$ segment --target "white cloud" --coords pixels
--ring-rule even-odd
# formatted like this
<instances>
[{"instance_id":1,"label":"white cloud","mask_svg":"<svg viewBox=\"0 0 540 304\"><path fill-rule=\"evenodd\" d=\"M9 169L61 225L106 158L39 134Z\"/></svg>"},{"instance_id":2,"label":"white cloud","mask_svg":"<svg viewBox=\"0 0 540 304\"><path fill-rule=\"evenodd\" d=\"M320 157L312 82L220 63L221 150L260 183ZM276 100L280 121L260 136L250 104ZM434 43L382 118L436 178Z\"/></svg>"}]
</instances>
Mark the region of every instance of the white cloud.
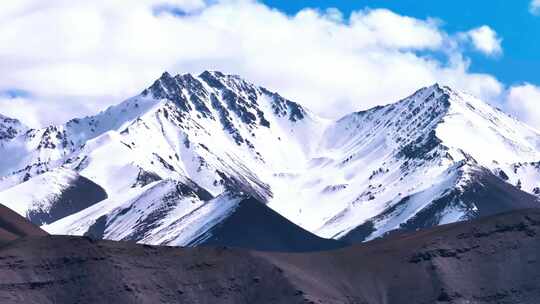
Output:
<instances>
[{"instance_id":1,"label":"white cloud","mask_svg":"<svg viewBox=\"0 0 540 304\"><path fill-rule=\"evenodd\" d=\"M53 100L48 97L33 96L23 97L18 97L0 96L0 113L7 116L21 119L27 126L35 128L40 127L52 120L56 122L65 122L77 116L73 116L74 113L81 115L87 113L96 113L97 110L96 105L104 105L116 103L118 100L109 100L109 103L104 103L98 100L91 98L82 98L73 103L73 97L55 96Z\"/></svg>"},{"instance_id":2,"label":"white cloud","mask_svg":"<svg viewBox=\"0 0 540 304\"><path fill-rule=\"evenodd\" d=\"M140 92L165 70L175 73L198 72L214 69L241 75L251 81L263 85L305 105L322 115L335 117L348 112L398 100L423 86L441 82L491 100L499 97L504 88L494 77L486 74L475 74L468 71L469 62L461 53L459 45L452 36L441 29L437 20L423 20L402 16L385 9L361 10L344 17L338 10L321 11L306 9L291 17L254 1L242 0L224 0L208 6L201 0L169 1L149 0L139 1L117 0L97 0L90 3L82 0L27 0L16 6L10 1L0 1L0 90L16 88L32 92L33 99L23 104L33 110L16 112L23 120L44 123L63 121L66 117L90 114ZM165 4L187 13L181 17L165 13L155 14L154 7ZM447 57L443 60L418 54L440 53ZM0 101L0 112L4 112L6 103Z\"/></svg>"},{"instance_id":3,"label":"white cloud","mask_svg":"<svg viewBox=\"0 0 540 304\"><path fill-rule=\"evenodd\" d=\"M351 28L361 30L368 31L370 36L377 40L380 45L393 48L436 49L442 45L444 39L443 34L438 28L438 21L431 19L425 21L399 15L391 11L384 9L377 9L375 10L366 10L358 12L353 12L350 18Z\"/></svg>"},{"instance_id":4,"label":"white cloud","mask_svg":"<svg viewBox=\"0 0 540 304\"><path fill-rule=\"evenodd\" d=\"M531 0L531 1L529 5L529 12L534 15L540 15L540 0Z\"/></svg>"},{"instance_id":5,"label":"white cloud","mask_svg":"<svg viewBox=\"0 0 540 304\"><path fill-rule=\"evenodd\" d=\"M9 117L20 117L24 118L26 125L35 127L40 125L42 123L36 118L40 116L36 111L35 107L33 107L33 102L27 99L23 98L9 98L4 96L0 98L0 113Z\"/></svg>"},{"instance_id":6,"label":"white cloud","mask_svg":"<svg viewBox=\"0 0 540 304\"><path fill-rule=\"evenodd\" d=\"M501 45L502 39L498 37L497 33L487 25L484 25L477 28L471 30L467 32L468 35L474 47L479 51L487 55L498 55L502 53L502 49Z\"/></svg>"},{"instance_id":7,"label":"white cloud","mask_svg":"<svg viewBox=\"0 0 540 304\"><path fill-rule=\"evenodd\" d=\"M522 85L511 87L508 92L507 103L508 109L512 112L519 118L530 125L540 130L540 87L527 83Z\"/></svg>"}]
</instances>

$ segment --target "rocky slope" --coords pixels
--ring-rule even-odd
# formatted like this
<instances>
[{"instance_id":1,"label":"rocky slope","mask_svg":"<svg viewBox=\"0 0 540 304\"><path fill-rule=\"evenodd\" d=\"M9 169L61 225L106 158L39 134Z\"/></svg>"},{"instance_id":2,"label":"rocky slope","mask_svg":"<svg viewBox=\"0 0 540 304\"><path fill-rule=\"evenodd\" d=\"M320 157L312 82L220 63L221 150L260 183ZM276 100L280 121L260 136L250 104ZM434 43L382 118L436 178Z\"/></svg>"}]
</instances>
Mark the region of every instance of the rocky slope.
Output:
<instances>
[{"instance_id":1,"label":"rocky slope","mask_svg":"<svg viewBox=\"0 0 540 304\"><path fill-rule=\"evenodd\" d=\"M177 248L142 245L127 242L95 241L89 238L62 236L34 237L17 240L0 247L0 300L4 303L34 302L39 303L302 303L362 303L371 304L416 303L536 303L540 293L538 282L540 278L540 211L528 209L461 223L445 225L416 232L393 234L386 238L338 250L300 254L257 252L220 247Z\"/></svg>"},{"instance_id":2,"label":"rocky slope","mask_svg":"<svg viewBox=\"0 0 540 304\"><path fill-rule=\"evenodd\" d=\"M13 211L6 207L0 204L0 245L3 245L17 239L22 237L41 236L45 236L48 234L46 232L28 222L28 221Z\"/></svg>"}]
</instances>

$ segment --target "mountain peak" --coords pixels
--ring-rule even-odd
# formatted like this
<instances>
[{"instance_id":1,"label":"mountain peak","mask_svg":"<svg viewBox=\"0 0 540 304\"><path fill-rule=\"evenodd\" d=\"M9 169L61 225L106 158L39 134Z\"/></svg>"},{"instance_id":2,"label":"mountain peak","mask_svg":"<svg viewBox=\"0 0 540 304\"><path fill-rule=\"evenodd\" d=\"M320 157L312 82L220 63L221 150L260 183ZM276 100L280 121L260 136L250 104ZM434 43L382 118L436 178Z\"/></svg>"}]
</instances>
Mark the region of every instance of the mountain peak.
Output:
<instances>
[{"instance_id":1,"label":"mountain peak","mask_svg":"<svg viewBox=\"0 0 540 304\"><path fill-rule=\"evenodd\" d=\"M408 100L417 99L422 100L429 101L433 100L433 97L443 95L448 93L451 91L448 87L440 85L439 83L434 83L434 84L424 87L421 88L412 94L405 98L400 101L400 102Z\"/></svg>"},{"instance_id":2,"label":"mountain peak","mask_svg":"<svg viewBox=\"0 0 540 304\"><path fill-rule=\"evenodd\" d=\"M236 75L227 75L219 71L211 71L207 70L196 76L190 73L172 75L166 71L147 89L143 91L142 95L146 95L151 92L156 99L167 99L174 100L176 95L181 94L184 88L189 91L194 89L203 90L202 82L204 82L211 87L218 89L222 89L225 88L226 84L230 84L234 81L242 83L242 88L249 84Z\"/></svg>"},{"instance_id":3,"label":"mountain peak","mask_svg":"<svg viewBox=\"0 0 540 304\"><path fill-rule=\"evenodd\" d=\"M428 89L435 90L442 90L443 85L442 87L438 82L435 82L435 83L427 87Z\"/></svg>"},{"instance_id":4,"label":"mountain peak","mask_svg":"<svg viewBox=\"0 0 540 304\"><path fill-rule=\"evenodd\" d=\"M435 90L444 91L455 91L455 89L454 89L448 85L439 83L440 82L436 82L430 86L428 87Z\"/></svg>"},{"instance_id":5,"label":"mountain peak","mask_svg":"<svg viewBox=\"0 0 540 304\"><path fill-rule=\"evenodd\" d=\"M206 70L200 74L199 77L211 77L222 78L228 76L223 73L219 71L213 70Z\"/></svg>"},{"instance_id":6,"label":"mountain peak","mask_svg":"<svg viewBox=\"0 0 540 304\"><path fill-rule=\"evenodd\" d=\"M173 76L166 72L147 89L142 92L143 97L150 94L154 99L165 99L173 102L184 111L197 110L204 117L212 116L210 108L213 108L220 113L220 120L228 124L228 111L235 112L244 123L251 124L259 117L263 126L269 125L265 118L259 103L259 97L264 95L270 98L271 107L275 115L282 116L288 116L292 122L303 119L307 112L300 105L286 99L275 93L251 83L237 75L225 74L219 71L212 71L206 70L196 77L189 73Z\"/></svg>"},{"instance_id":7,"label":"mountain peak","mask_svg":"<svg viewBox=\"0 0 540 304\"><path fill-rule=\"evenodd\" d=\"M160 77L159 79L168 79L172 78L172 77L168 71L164 71Z\"/></svg>"},{"instance_id":8,"label":"mountain peak","mask_svg":"<svg viewBox=\"0 0 540 304\"><path fill-rule=\"evenodd\" d=\"M344 117L339 120L346 120L350 117L365 117L386 116L386 119L401 118L411 119L417 115L427 111L444 113L450 106L450 89L439 84L435 83L436 84L419 89L412 94L394 103L383 105L378 105L368 109L355 112ZM393 112L395 115L385 115ZM385 114L374 114L379 112Z\"/></svg>"},{"instance_id":9,"label":"mountain peak","mask_svg":"<svg viewBox=\"0 0 540 304\"><path fill-rule=\"evenodd\" d=\"M29 129L17 119L13 118L0 114L0 141L9 140L13 139L15 137L19 134Z\"/></svg>"}]
</instances>

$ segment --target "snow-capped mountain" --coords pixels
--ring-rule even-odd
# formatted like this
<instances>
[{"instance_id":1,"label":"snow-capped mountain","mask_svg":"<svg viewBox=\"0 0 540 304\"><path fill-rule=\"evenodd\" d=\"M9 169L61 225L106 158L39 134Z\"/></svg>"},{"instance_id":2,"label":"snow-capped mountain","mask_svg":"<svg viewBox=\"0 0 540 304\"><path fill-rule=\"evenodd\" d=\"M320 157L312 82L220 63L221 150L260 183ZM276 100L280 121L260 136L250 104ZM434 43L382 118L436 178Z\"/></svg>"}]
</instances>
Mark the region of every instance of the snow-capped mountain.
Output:
<instances>
[{"instance_id":1,"label":"snow-capped mountain","mask_svg":"<svg viewBox=\"0 0 540 304\"><path fill-rule=\"evenodd\" d=\"M415 228L452 222L491 213L478 209L483 205L479 200L469 201L462 195L474 184L482 182L479 177L486 178L495 169L518 159L532 161L540 157L540 134L522 123L472 96L455 91L447 87L436 85L420 90L397 103L351 114L330 125L321 138L318 153L311 159L310 168L286 183L295 186L283 188L283 195L274 188L275 198L269 205L307 229L325 237L344 238L359 222L364 224L359 227L363 232L361 239L370 239L399 228ZM514 203L535 206L537 200L530 195L525 201ZM287 197L294 197L298 204L283 204ZM452 192L456 198L445 200Z\"/></svg>"},{"instance_id":2,"label":"snow-capped mountain","mask_svg":"<svg viewBox=\"0 0 540 304\"><path fill-rule=\"evenodd\" d=\"M235 76L214 72L205 72L197 76L164 74L140 94L94 116L71 120L65 124L36 129L12 126L0 147L0 201L53 233L87 235L116 239L127 239L150 244L192 245L202 240L216 239L216 228L225 222L239 225L237 220L229 220L249 197L264 204L297 225L321 237L361 241L372 239L395 229L414 229L462 220L517 208L536 206L540 183L540 134L522 123L472 96L437 85L425 88L396 103L348 115L336 121L324 120L298 104ZM73 193L86 191L83 200L73 204ZM0 124L0 132L9 128Z\"/></svg>"}]
</instances>

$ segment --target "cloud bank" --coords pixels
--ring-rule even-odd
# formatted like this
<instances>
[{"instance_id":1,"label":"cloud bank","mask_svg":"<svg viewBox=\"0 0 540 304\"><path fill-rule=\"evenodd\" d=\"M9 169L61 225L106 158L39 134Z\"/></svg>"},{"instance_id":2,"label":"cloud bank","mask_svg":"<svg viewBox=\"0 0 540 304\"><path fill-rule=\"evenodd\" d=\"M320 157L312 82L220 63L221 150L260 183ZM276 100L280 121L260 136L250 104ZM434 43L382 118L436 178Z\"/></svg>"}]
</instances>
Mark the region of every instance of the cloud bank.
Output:
<instances>
[{"instance_id":1,"label":"cloud bank","mask_svg":"<svg viewBox=\"0 0 540 304\"><path fill-rule=\"evenodd\" d=\"M174 73L198 73L204 70L218 70L239 75L301 103L324 117L338 117L345 113L395 101L411 93L420 87L440 82L471 93L492 102L501 102L507 88L492 75L469 72L469 59L465 56L463 43L458 34L443 32L438 19L418 19L400 15L385 9L362 9L345 16L336 8L323 11L307 8L291 16L254 1L244 0L212 1L211 5L201 0L159 1L98 0L90 2L79 0L23 1L1 1L0 9L0 91L15 89L30 92L30 96L0 99L0 112L17 117L34 126L61 122L75 116L91 114L140 92L165 70ZM500 39L492 29L486 26L468 32L475 48L486 55L501 53Z\"/></svg>"}]
</instances>

